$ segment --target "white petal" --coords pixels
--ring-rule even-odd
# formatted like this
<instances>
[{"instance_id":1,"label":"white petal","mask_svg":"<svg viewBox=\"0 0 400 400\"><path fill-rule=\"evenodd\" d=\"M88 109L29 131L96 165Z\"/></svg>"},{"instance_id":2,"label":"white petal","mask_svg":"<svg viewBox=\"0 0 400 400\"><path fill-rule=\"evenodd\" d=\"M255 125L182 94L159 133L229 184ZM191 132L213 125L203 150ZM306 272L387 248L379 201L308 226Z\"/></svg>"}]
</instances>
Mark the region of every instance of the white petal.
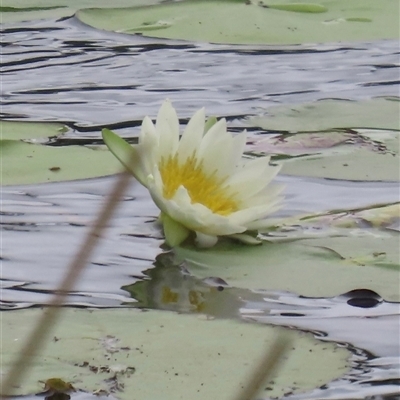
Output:
<instances>
[{"instance_id":1,"label":"white petal","mask_svg":"<svg viewBox=\"0 0 400 400\"><path fill-rule=\"evenodd\" d=\"M176 112L171 103L167 98L163 103L158 113L156 124L156 130L159 137L159 152L158 154L159 158L174 155L178 147L179 139L179 121Z\"/></svg>"},{"instance_id":2,"label":"white petal","mask_svg":"<svg viewBox=\"0 0 400 400\"><path fill-rule=\"evenodd\" d=\"M248 226L248 230L255 230L259 231L264 229L265 230L266 230L271 227L276 225L277 218L265 218L263 219L256 220L254 221L249 223ZM277 206L272 207L270 211L272 213L280 209L280 204L275 205Z\"/></svg>"},{"instance_id":3,"label":"white petal","mask_svg":"<svg viewBox=\"0 0 400 400\"><path fill-rule=\"evenodd\" d=\"M242 148L241 143L242 138L236 139L226 130L226 119L222 119L210 128L210 129L204 136L198 152L198 160L203 163L203 167L206 173L210 174L217 173L217 176L221 178L225 178L233 173L242 153Z\"/></svg>"},{"instance_id":4,"label":"white petal","mask_svg":"<svg viewBox=\"0 0 400 400\"><path fill-rule=\"evenodd\" d=\"M196 232L196 244L201 248L209 248L213 246L217 243L218 239L218 237L216 236L207 235L203 234L200 232Z\"/></svg>"},{"instance_id":5,"label":"white petal","mask_svg":"<svg viewBox=\"0 0 400 400\"><path fill-rule=\"evenodd\" d=\"M211 145L213 146L209 146L206 153L202 156L203 167L204 171L208 174L216 173L218 178L225 178L231 175L233 171L232 166L231 154L232 150L232 139L231 135L225 132L220 134Z\"/></svg>"},{"instance_id":6,"label":"white petal","mask_svg":"<svg viewBox=\"0 0 400 400\"><path fill-rule=\"evenodd\" d=\"M209 129L207 133L204 135L197 153L199 158L203 158L207 153L214 145L217 138L221 135L225 133L226 135L226 121L225 119L221 119Z\"/></svg>"},{"instance_id":7,"label":"white petal","mask_svg":"<svg viewBox=\"0 0 400 400\"><path fill-rule=\"evenodd\" d=\"M155 127L149 117L145 117L142 124L141 132L139 138L139 143L138 148L142 164L146 175L148 175L152 172L154 165L158 162L157 158L158 140Z\"/></svg>"},{"instance_id":8,"label":"white petal","mask_svg":"<svg viewBox=\"0 0 400 400\"><path fill-rule=\"evenodd\" d=\"M182 186L178 188L178 189L173 198L169 200L163 199L164 204L163 205L166 213L186 227L191 230L214 236L225 235L244 232L247 227L233 223L229 217L219 215L214 213L202 204L196 203L192 204L190 197L186 189Z\"/></svg>"},{"instance_id":9,"label":"white petal","mask_svg":"<svg viewBox=\"0 0 400 400\"><path fill-rule=\"evenodd\" d=\"M224 177L228 177L234 175L238 169L239 170L243 163L241 159L243 154L244 149L246 142L247 134L245 131L240 134L235 136L229 134L229 144L222 144L222 150L220 154L224 154L223 157L217 155L216 159L224 159L224 169L221 168Z\"/></svg>"},{"instance_id":10,"label":"white petal","mask_svg":"<svg viewBox=\"0 0 400 400\"><path fill-rule=\"evenodd\" d=\"M278 197L275 201L266 203L265 205L262 205L251 207L237 211L229 216L233 224L244 225L249 228L249 224L254 221L264 218L271 213L276 210L276 206L280 203L280 199Z\"/></svg>"},{"instance_id":11,"label":"white petal","mask_svg":"<svg viewBox=\"0 0 400 400\"><path fill-rule=\"evenodd\" d=\"M248 132L244 131L243 132L233 137L232 150L231 157L232 169L241 164L241 159L245 148L247 137L247 133Z\"/></svg>"},{"instance_id":12,"label":"white petal","mask_svg":"<svg viewBox=\"0 0 400 400\"><path fill-rule=\"evenodd\" d=\"M276 175L279 171L280 167L274 167L269 165L269 157L259 157L248 162L241 168L237 169L235 174L229 178L225 185L230 187L231 192L238 193L238 198L242 201L257 194L265 188L268 184Z\"/></svg>"},{"instance_id":13,"label":"white petal","mask_svg":"<svg viewBox=\"0 0 400 400\"><path fill-rule=\"evenodd\" d=\"M279 196L285 188L285 185L275 182L265 187L262 191L258 193L254 196L245 200L244 202L243 208L246 208L266 204L270 202L275 202L278 197L280 202L282 200L282 196Z\"/></svg>"},{"instance_id":14,"label":"white petal","mask_svg":"<svg viewBox=\"0 0 400 400\"><path fill-rule=\"evenodd\" d=\"M179 144L178 153L179 161L182 163L195 152L196 152L199 147L204 134L205 116L205 112L204 107L196 112L190 120L183 133Z\"/></svg>"},{"instance_id":15,"label":"white petal","mask_svg":"<svg viewBox=\"0 0 400 400\"><path fill-rule=\"evenodd\" d=\"M153 138L153 140L156 140L157 136L156 128L151 120L147 115L143 120L141 127L141 131L139 137L139 145L149 137ZM158 139L157 142L158 144Z\"/></svg>"},{"instance_id":16,"label":"white petal","mask_svg":"<svg viewBox=\"0 0 400 400\"><path fill-rule=\"evenodd\" d=\"M163 195L163 185L161 177L158 168L155 167L153 173L147 177L147 187L154 202L161 211L168 214L165 204L166 201Z\"/></svg>"}]
</instances>

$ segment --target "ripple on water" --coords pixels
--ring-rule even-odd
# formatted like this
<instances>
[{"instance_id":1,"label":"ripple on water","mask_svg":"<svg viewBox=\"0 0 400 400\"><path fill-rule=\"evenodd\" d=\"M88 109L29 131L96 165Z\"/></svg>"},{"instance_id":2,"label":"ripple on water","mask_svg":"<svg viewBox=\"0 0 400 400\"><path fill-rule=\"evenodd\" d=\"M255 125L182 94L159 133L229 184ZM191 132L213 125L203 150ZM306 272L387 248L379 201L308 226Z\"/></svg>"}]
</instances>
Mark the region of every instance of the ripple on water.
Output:
<instances>
[{"instance_id":1,"label":"ripple on water","mask_svg":"<svg viewBox=\"0 0 400 400\"><path fill-rule=\"evenodd\" d=\"M93 220L112 182L112 178L100 178L91 180L5 188L2 193L4 242L3 280L25 282L24 286L10 287L3 291L3 300L14 304L23 303L43 304L62 278L69 259L83 239L88 227ZM152 202L147 191L138 184L132 183L113 221L76 289L81 294L72 296L67 300L71 304L83 304L87 295L88 304L101 306L106 305L113 306L118 305L125 301L120 287L127 284L128 276L143 277L142 271L152 267L153 260L161 251L162 235L155 221L158 215L158 210ZM282 177L279 179L286 184L286 204L278 216L292 216L344 207L352 209L378 203L389 203L397 200L398 188L396 184L386 183L354 183L316 179ZM314 196L309 193L319 194Z\"/></svg>"},{"instance_id":2,"label":"ripple on water","mask_svg":"<svg viewBox=\"0 0 400 400\"><path fill-rule=\"evenodd\" d=\"M88 27L71 18L60 21L38 21L26 23L10 24L5 28L2 78L3 100L2 113L6 116L18 116L31 119L66 121L79 126L123 123L134 125L146 115L153 115L163 98L168 97L175 103L180 115L189 117L197 109L205 105L210 113L220 116L252 114L273 104L307 102L326 97L337 98L359 99L382 95L398 95L396 82L398 74L397 41L382 41L375 44L339 45L320 45L307 48L303 46L286 47L270 46L264 47L224 46L167 41L100 31ZM388 64L394 68L385 68Z\"/></svg>"}]
</instances>

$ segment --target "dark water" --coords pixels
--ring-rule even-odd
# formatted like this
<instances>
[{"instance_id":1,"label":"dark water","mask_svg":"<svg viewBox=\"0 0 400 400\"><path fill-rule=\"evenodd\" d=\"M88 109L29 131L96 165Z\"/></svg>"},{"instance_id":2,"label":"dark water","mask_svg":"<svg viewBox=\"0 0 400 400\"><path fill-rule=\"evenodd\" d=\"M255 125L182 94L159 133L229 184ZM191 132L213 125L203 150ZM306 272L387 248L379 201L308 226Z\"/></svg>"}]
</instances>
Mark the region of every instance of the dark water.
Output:
<instances>
[{"instance_id":1,"label":"dark water","mask_svg":"<svg viewBox=\"0 0 400 400\"><path fill-rule=\"evenodd\" d=\"M301 103L325 98L366 99L378 96L398 96L399 58L398 43L394 41L367 43L285 47L228 46L167 41L98 31L83 25L73 17L58 21L47 20L3 25L2 64L2 117L6 119L63 122L71 127L62 144L99 140L101 127L109 125L128 137L137 136L139 123L145 115L154 116L162 100L167 96L172 100L183 122L198 108L205 106L209 113L228 118L230 128L242 128L244 117L260 113L271 105ZM386 302L373 292L356 292L328 299L311 299L280 292L255 292L223 286L207 313L217 318L242 318L263 323L285 325L315 332L321 340L333 340L349 347L352 352L352 370L344 377L306 395L290 395L291 399L394 399L398 393L399 374L399 305ZM22 308L45 303L63 276L67 262L82 239L110 187L112 177L75 182L6 187L2 189L2 309ZM157 284L168 282L184 290L189 287L208 288L222 283L214 279L202 281L186 274L184 266L176 266L162 249L162 235L154 222L158 213L145 190L132 183L105 237L75 290L68 298L68 305L99 307L137 306L192 312L187 304L166 305L156 302ZM279 180L286 183L286 200L281 216L342 208L347 209L396 202L399 198L398 184L379 182L351 182L281 176Z\"/></svg>"}]
</instances>

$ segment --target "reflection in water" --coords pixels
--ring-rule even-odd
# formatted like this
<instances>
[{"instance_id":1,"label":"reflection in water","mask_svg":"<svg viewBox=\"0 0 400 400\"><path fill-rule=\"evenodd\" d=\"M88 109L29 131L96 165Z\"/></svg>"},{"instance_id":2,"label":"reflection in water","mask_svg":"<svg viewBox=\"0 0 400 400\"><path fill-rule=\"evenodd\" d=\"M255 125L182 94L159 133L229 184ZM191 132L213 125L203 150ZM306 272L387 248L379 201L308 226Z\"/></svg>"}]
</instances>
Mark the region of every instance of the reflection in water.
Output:
<instances>
[{"instance_id":1,"label":"reflection in water","mask_svg":"<svg viewBox=\"0 0 400 400\"><path fill-rule=\"evenodd\" d=\"M68 394L64 393L55 393L51 395L45 397L45 400L70 400L71 398L72 397Z\"/></svg>"},{"instance_id":2,"label":"reflection in water","mask_svg":"<svg viewBox=\"0 0 400 400\"><path fill-rule=\"evenodd\" d=\"M349 348L353 355L351 359L352 370L342 378L335 381L306 395L289 395L284 398L302 400L328 398L345 400L352 399L389 399L392 394L398 392L400 346L398 339L400 335L400 327L398 323L398 304L385 302L376 292L363 289L355 290L333 298L307 298L284 292L262 291L254 291L226 286L225 282L213 277L201 280L189 274L184 265L174 265L172 253L165 253L158 255L153 268L144 272L147 277L142 281L122 287L137 301L136 306L142 308L161 309L179 312L201 313L210 318L237 318L260 323L274 324L313 331L320 340L333 341ZM385 397L374 397L374 393L385 393ZM371 390L371 387L379 387L379 391Z\"/></svg>"},{"instance_id":3,"label":"reflection in water","mask_svg":"<svg viewBox=\"0 0 400 400\"><path fill-rule=\"evenodd\" d=\"M126 290L138 302L135 306L142 308L160 309L179 312L194 313L203 313L210 317L229 318L236 318L240 315L239 310L246 303L241 299L240 292L246 293L247 298L253 297L261 301L262 297L245 290L229 288L223 280L211 277L206 280L201 280L189 274L182 264L178 266L173 264L173 253L165 253L158 255L154 264L154 268L144 272L149 278L137 282L131 285L123 286L122 289Z\"/></svg>"}]
</instances>

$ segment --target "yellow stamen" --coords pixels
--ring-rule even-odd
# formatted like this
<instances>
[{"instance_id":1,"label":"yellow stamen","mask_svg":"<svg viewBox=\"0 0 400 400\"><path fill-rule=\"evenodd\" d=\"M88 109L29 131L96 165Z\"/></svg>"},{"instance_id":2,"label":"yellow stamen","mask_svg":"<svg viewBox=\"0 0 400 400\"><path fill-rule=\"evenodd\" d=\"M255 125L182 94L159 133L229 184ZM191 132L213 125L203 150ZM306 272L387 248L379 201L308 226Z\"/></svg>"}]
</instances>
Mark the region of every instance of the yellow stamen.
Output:
<instances>
[{"instance_id":1,"label":"yellow stamen","mask_svg":"<svg viewBox=\"0 0 400 400\"><path fill-rule=\"evenodd\" d=\"M180 186L184 186L188 192L192 203L201 203L215 213L221 215L229 215L239 209L237 202L231 199L231 195L223 185L227 178L219 179L215 174L205 174L202 163L199 163L194 155L190 157L182 164L179 163L177 155L171 156L167 159L162 158L159 168L163 182L163 194L166 199L171 199L175 194L177 190Z\"/></svg>"}]
</instances>

